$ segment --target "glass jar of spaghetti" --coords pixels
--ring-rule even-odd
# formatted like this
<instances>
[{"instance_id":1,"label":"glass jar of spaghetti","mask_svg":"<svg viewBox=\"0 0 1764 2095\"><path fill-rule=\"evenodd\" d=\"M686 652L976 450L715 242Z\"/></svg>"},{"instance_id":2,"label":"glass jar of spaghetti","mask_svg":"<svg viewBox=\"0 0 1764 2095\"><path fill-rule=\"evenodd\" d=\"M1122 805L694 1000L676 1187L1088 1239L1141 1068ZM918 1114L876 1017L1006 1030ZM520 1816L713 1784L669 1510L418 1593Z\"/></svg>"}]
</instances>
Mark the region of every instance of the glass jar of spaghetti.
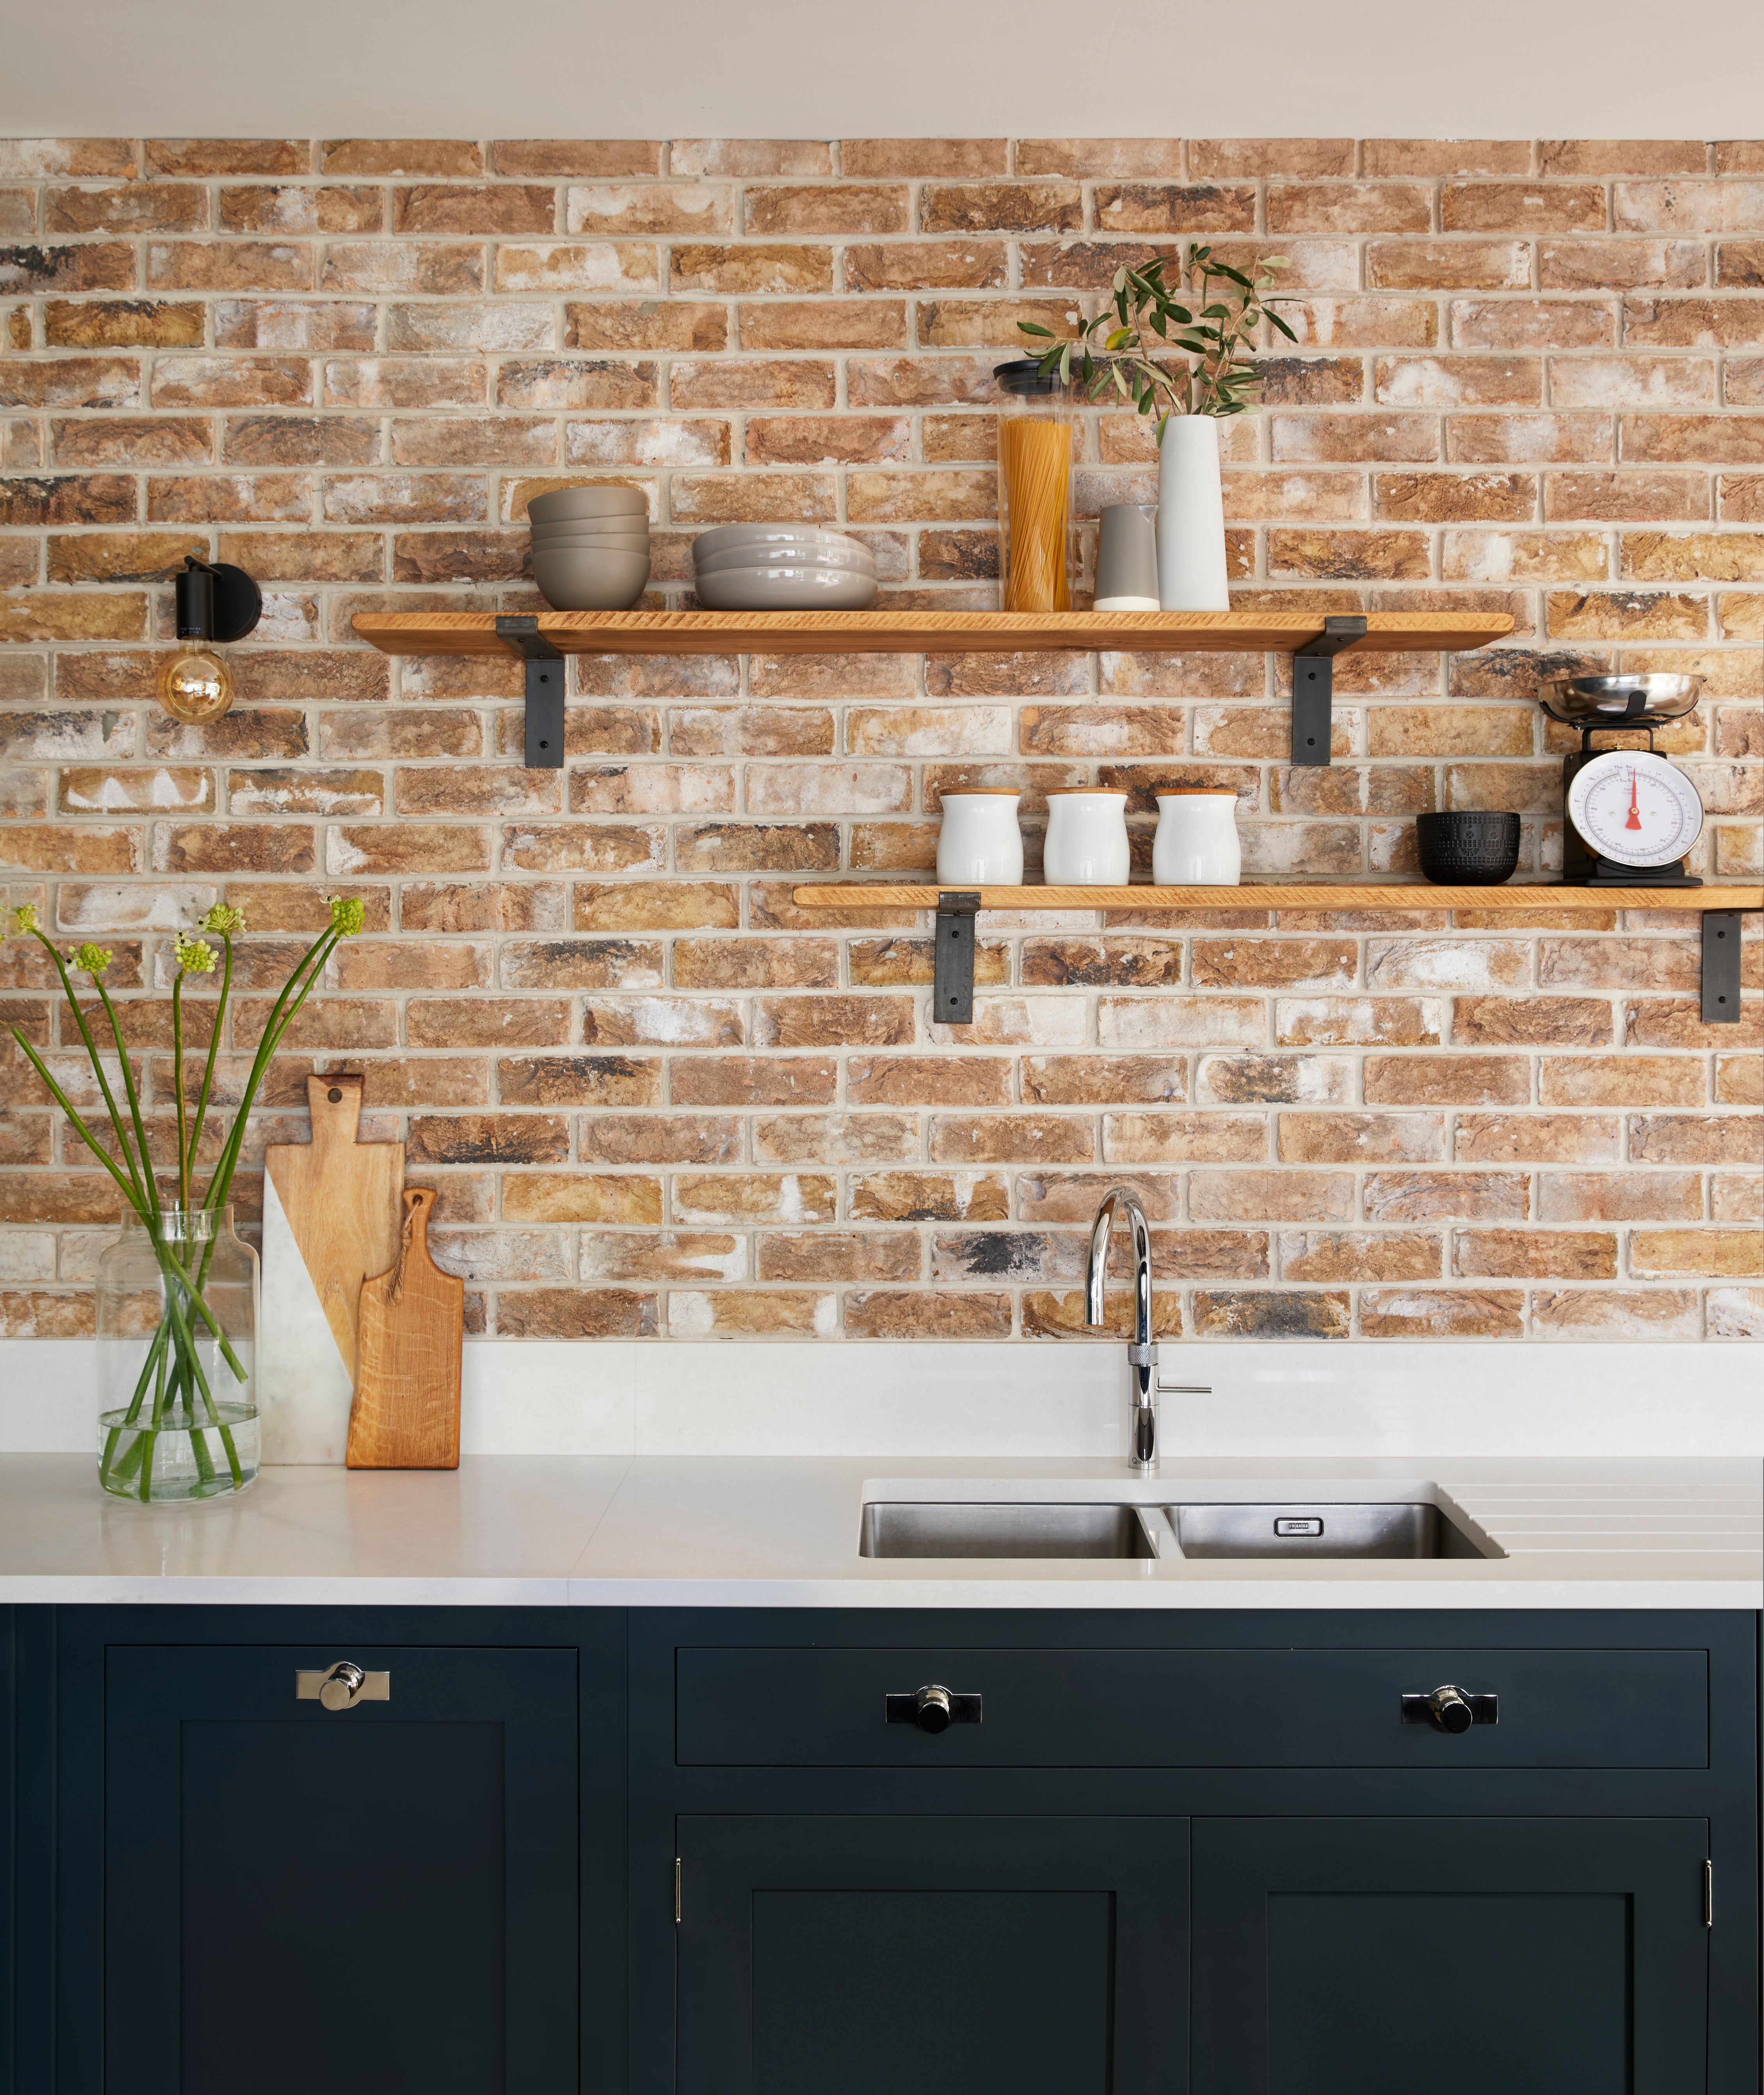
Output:
<instances>
[{"instance_id":1,"label":"glass jar of spaghetti","mask_svg":"<svg viewBox=\"0 0 1764 2095\"><path fill-rule=\"evenodd\" d=\"M1001 609L1021 612L1064 612L1071 608L1073 416L1069 388L1055 375L1043 373L1034 359L1021 359L994 368L1001 396L999 429Z\"/></svg>"}]
</instances>

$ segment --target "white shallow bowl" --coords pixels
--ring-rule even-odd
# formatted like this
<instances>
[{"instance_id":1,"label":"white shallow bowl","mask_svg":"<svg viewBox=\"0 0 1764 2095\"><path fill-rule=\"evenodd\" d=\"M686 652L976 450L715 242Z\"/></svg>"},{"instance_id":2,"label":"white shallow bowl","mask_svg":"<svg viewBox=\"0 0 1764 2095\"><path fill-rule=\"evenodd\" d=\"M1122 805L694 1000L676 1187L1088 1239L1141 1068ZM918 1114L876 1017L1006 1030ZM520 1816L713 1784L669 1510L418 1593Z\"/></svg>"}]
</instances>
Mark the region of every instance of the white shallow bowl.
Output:
<instances>
[{"instance_id":1,"label":"white shallow bowl","mask_svg":"<svg viewBox=\"0 0 1764 2095\"><path fill-rule=\"evenodd\" d=\"M563 611L614 611L629 609L638 602L650 577L650 561L647 553L562 551L548 553L535 551L533 560L534 579L551 609Z\"/></svg>"},{"instance_id":2,"label":"white shallow bowl","mask_svg":"<svg viewBox=\"0 0 1764 2095\"><path fill-rule=\"evenodd\" d=\"M528 503L528 521L533 525L547 525L564 520L616 516L647 516L647 499L642 490L613 486L577 486L555 490L532 498Z\"/></svg>"},{"instance_id":3,"label":"white shallow bowl","mask_svg":"<svg viewBox=\"0 0 1764 2095\"><path fill-rule=\"evenodd\" d=\"M700 534L694 542L695 558L720 554L738 547L764 547L815 545L841 547L861 551L868 550L848 535L812 525L771 524L738 524L717 527Z\"/></svg>"},{"instance_id":4,"label":"white shallow bowl","mask_svg":"<svg viewBox=\"0 0 1764 2095\"><path fill-rule=\"evenodd\" d=\"M780 565L721 571L698 577L695 588L701 604L712 610L859 610L870 608L878 592L875 577L847 569Z\"/></svg>"},{"instance_id":5,"label":"white shallow bowl","mask_svg":"<svg viewBox=\"0 0 1764 2095\"><path fill-rule=\"evenodd\" d=\"M874 558L863 547L851 549L840 546L802 543L791 546L738 547L716 554L695 556L695 572L702 575L760 565L788 565L835 568L875 575Z\"/></svg>"}]
</instances>

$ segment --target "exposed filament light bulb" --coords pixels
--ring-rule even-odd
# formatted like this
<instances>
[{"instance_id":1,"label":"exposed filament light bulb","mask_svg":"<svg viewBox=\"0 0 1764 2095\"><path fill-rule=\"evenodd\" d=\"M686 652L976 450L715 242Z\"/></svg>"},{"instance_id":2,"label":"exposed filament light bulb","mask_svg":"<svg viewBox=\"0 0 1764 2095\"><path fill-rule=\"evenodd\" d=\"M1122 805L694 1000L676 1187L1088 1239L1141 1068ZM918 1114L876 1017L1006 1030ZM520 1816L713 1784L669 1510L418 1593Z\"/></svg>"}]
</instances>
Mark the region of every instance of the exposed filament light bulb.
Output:
<instances>
[{"instance_id":1,"label":"exposed filament light bulb","mask_svg":"<svg viewBox=\"0 0 1764 2095\"><path fill-rule=\"evenodd\" d=\"M176 625L180 646L164 664L158 677L160 703L168 714L181 722L201 725L224 715L232 703L235 690L230 672L211 645L215 632L215 568L192 555L187 557L185 571L176 578Z\"/></svg>"}]
</instances>

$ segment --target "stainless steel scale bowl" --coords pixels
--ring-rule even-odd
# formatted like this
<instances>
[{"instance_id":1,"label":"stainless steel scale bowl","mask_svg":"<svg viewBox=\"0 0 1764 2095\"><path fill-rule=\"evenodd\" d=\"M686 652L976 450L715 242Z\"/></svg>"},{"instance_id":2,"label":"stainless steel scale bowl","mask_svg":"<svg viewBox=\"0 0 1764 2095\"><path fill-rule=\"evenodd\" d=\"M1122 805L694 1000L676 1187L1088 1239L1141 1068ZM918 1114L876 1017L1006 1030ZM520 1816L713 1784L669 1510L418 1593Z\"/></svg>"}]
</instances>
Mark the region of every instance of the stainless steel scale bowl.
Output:
<instances>
[{"instance_id":1,"label":"stainless steel scale bowl","mask_svg":"<svg viewBox=\"0 0 1764 2095\"><path fill-rule=\"evenodd\" d=\"M1695 709L1702 680L1694 674L1639 673L1626 675L1559 676L1544 679L1539 688L1539 701L1550 716L1583 730L1647 725L1683 716Z\"/></svg>"}]
</instances>

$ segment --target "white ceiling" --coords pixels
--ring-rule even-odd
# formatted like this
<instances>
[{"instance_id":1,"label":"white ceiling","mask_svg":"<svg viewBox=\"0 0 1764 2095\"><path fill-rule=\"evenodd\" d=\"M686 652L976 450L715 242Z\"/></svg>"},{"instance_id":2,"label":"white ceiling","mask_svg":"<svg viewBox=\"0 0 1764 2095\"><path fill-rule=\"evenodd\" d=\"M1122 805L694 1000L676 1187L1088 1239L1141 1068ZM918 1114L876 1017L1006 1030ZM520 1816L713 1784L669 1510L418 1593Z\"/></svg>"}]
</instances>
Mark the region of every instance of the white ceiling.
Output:
<instances>
[{"instance_id":1,"label":"white ceiling","mask_svg":"<svg viewBox=\"0 0 1764 2095\"><path fill-rule=\"evenodd\" d=\"M0 136L94 135L583 137L1090 136L1738 137L1764 130L1764 6L1756 0L1247 0L1223 7L1182 0L0 0Z\"/></svg>"}]
</instances>

